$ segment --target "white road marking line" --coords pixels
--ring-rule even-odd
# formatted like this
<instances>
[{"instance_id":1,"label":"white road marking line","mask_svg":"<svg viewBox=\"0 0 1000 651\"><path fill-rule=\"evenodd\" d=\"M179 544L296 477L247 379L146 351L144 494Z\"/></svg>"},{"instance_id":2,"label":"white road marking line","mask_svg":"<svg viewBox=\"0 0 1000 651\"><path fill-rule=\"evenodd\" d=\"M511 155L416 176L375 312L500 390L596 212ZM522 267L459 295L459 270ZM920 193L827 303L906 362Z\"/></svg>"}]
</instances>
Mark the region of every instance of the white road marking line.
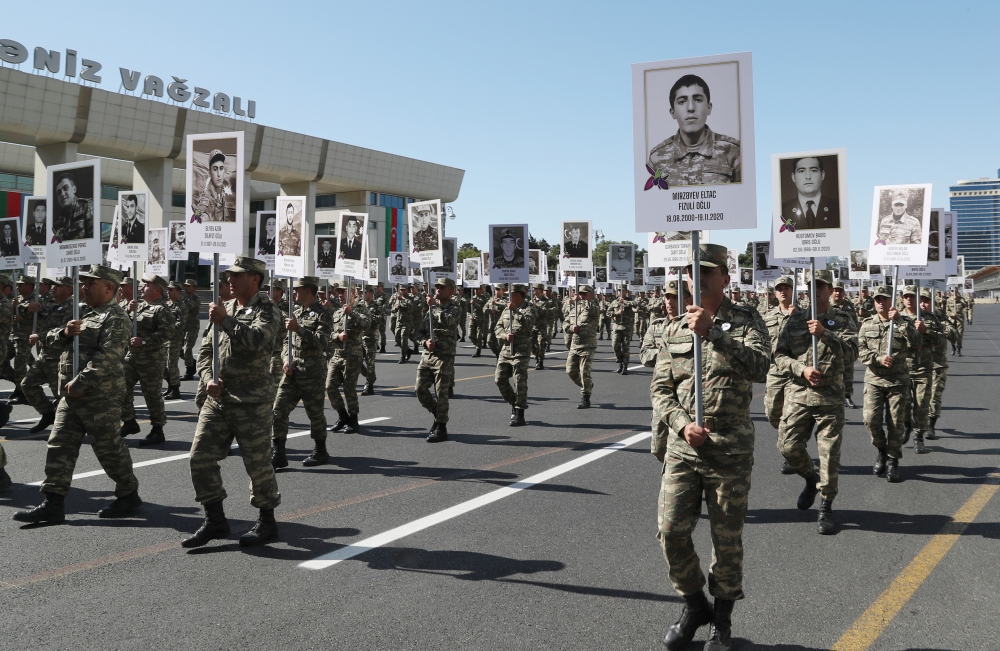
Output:
<instances>
[{"instance_id":1,"label":"white road marking line","mask_svg":"<svg viewBox=\"0 0 1000 651\"><path fill-rule=\"evenodd\" d=\"M11 421L10 420L11 424L24 423L35 423L39 421L40 417L33 418ZM180 400L165 401L163 405L168 405L180 403L185 402L189 402L189 399L178 399ZM139 405L135 405L135 409L146 408L146 404L141 404Z\"/></svg>"},{"instance_id":2,"label":"white road marking line","mask_svg":"<svg viewBox=\"0 0 1000 651\"><path fill-rule=\"evenodd\" d=\"M651 432L643 432L540 473L473 499L347 546L309 561L301 563L298 567L315 570L324 569L331 566L469 512L505 498L538 484L542 483L651 437Z\"/></svg>"},{"instance_id":3,"label":"white road marking line","mask_svg":"<svg viewBox=\"0 0 1000 651\"><path fill-rule=\"evenodd\" d=\"M139 462L133 463L133 469L155 465L178 460L190 458L190 453L185 453ZM104 470L100 470L90 471L72 475L74 480L97 476L106 474ZM379 417L375 418L359 421L359 425L368 424L391 419L391 417ZM290 433L287 438L292 438L304 436L308 436L311 432L307 430L300 432ZM38 486L42 484L42 480L27 485L34 486ZM235 443L230 447L233 449L238 449L239 445Z\"/></svg>"},{"instance_id":4,"label":"white road marking line","mask_svg":"<svg viewBox=\"0 0 1000 651\"><path fill-rule=\"evenodd\" d=\"M628 367L628 370L634 370L639 369L644 367L644 365L640 364L638 365L636 365Z\"/></svg>"}]
</instances>

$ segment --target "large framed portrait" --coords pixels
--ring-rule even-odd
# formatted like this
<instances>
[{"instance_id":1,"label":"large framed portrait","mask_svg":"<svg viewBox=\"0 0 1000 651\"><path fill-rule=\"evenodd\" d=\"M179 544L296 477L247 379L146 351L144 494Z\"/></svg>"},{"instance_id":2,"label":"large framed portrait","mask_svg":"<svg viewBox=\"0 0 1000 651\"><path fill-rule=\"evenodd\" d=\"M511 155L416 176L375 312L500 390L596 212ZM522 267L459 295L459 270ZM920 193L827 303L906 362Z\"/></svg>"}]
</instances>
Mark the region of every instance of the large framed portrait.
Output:
<instances>
[{"instance_id":1,"label":"large framed portrait","mask_svg":"<svg viewBox=\"0 0 1000 651\"><path fill-rule=\"evenodd\" d=\"M480 257L469 257L462 261L462 273L463 285L467 287L474 288L481 286L482 282L481 261Z\"/></svg>"},{"instance_id":2,"label":"large framed portrait","mask_svg":"<svg viewBox=\"0 0 1000 651\"><path fill-rule=\"evenodd\" d=\"M119 191L117 208L119 217L119 261L132 262L146 262L148 257L147 233L148 229L147 216L148 192Z\"/></svg>"},{"instance_id":3,"label":"large framed portrait","mask_svg":"<svg viewBox=\"0 0 1000 651\"><path fill-rule=\"evenodd\" d=\"M177 221L168 221L169 235L169 247L167 255L168 261L185 261L188 259L186 221L181 220Z\"/></svg>"},{"instance_id":4,"label":"large framed portrait","mask_svg":"<svg viewBox=\"0 0 1000 651\"><path fill-rule=\"evenodd\" d=\"M409 256L408 252L398 251L389 254L388 262L389 266L389 282L396 284L409 283Z\"/></svg>"},{"instance_id":5,"label":"large framed portrait","mask_svg":"<svg viewBox=\"0 0 1000 651\"><path fill-rule=\"evenodd\" d=\"M942 234L942 224L946 221L945 212L942 208L932 208L930 212L930 221L927 251L927 262L923 265L901 265L899 272L902 277L911 280L944 280L947 276L946 270L947 266Z\"/></svg>"},{"instance_id":6,"label":"large framed portrait","mask_svg":"<svg viewBox=\"0 0 1000 651\"><path fill-rule=\"evenodd\" d=\"M769 241L755 241L753 245L753 280L767 282L777 280L781 274L780 266L770 264L769 257L771 245Z\"/></svg>"},{"instance_id":7,"label":"large framed portrait","mask_svg":"<svg viewBox=\"0 0 1000 651\"><path fill-rule=\"evenodd\" d=\"M593 267L590 245L590 235L592 231L592 223L588 221L562 221L561 267L568 270L579 271L591 271Z\"/></svg>"},{"instance_id":8,"label":"large framed portrait","mask_svg":"<svg viewBox=\"0 0 1000 651\"><path fill-rule=\"evenodd\" d=\"M410 243L410 256L411 262L418 263L421 268L440 267L443 262L443 243L442 212L440 200L430 200L408 204L407 208L408 212Z\"/></svg>"},{"instance_id":9,"label":"large framed portrait","mask_svg":"<svg viewBox=\"0 0 1000 651\"><path fill-rule=\"evenodd\" d=\"M257 212L255 257L264 261L268 271L274 271L278 240L277 211L261 211Z\"/></svg>"},{"instance_id":10,"label":"large framed portrait","mask_svg":"<svg viewBox=\"0 0 1000 651\"><path fill-rule=\"evenodd\" d=\"M169 270L167 258L167 246L168 228L164 227L160 228L147 228L148 244L148 257L146 261L145 270L145 274L155 274L165 278L169 278Z\"/></svg>"},{"instance_id":11,"label":"large framed portrait","mask_svg":"<svg viewBox=\"0 0 1000 651\"><path fill-rule=\"evenodd\" d=\"M0 218L0 269L4 270L11 269L22 269L24 264L22 260L22 243L20 231L20 220L17 216L7 218Z\"/></svg>"},{"instance_id":12,"label":"large framed portrait","mask_svg":"<svg viewBox=\"0 0 1000 651\"><path fill-rule=\"evenodd\" d=\"M752 58L749 52L632 64L635 220L636 232L653 232L673 228L695 227L705 230L755 228L756 224Z\"/></svg>"},{"instance_id":13,"label":"large framed portrait","mask_svg":"<svg viewBox=\"0 0 1000 651\"><path fill-rule=\"evenodd\" d=\"M610 245L607 257L608 281L615 282L631 282L634 277L634 259L635 255L634 244L630 243L615 243Z\"/></svg>"},{"instance_id":14,"label":"large framed portrait","mask_svg":"<svg viewBox=\"0 0 1000 651\"><path fill-rule=\"evenodd\" d=\"M51 166L47 168L47 180L50 190L46 206L47 232L52 235L46 246L46 264L51 267L88 265L102 263L103 253L100 240L100 158L87 161Z\"/></svg>"},{"instance_id":15,"label":"large framed portrait","mask_svg":"<svg viewBox=\"0 0 1000 651\"><path fill-rule=\"evenodd\" d=\"M457 281L459 280L455 261L457 260L457 238L443 238L442 245L442 252L443 264L430 270L429 283L435 283L438 278L450 278Z\"/></svg>"},{"instance_id":16,"label":"large framed portrait","mask_svg":"<svg viewBox=\"0 0 1000 651\"><path fill-rule=\"evenodd\" d=\"M490 280L492 284L505 283L529 283L528 258L527 254L528 224L490 224L489 229L489 236L491 257L490 272Z\"/></svg>"},{"instance_id":17,"label":"large framed portrait","mask_svg":"<svg viewBox=\"0 0 1000 651\"><path fill-rule=\"evenodd\" d=\"M244 186L243 177L246 167L244 157L244 131L226 133L192 134L187 136L186 201L186 214L189 225L188 240L188 251L244 254Z\"/></svg>"},{"instance_id":18,"label":"large framed portrait","mask_svg":"<svg viewBox=\"0 0 1000 651\"><path fill-rule=\"evenodd\" d=\"M927 263L928 240L930 228L931 184L912 184L893 186L875 186L869 252L869 263L884 265L923 265Z\"/></svg>"},{"instance_id":19,"label":"large framed portrait","mask_svg":"<svg viewBox=\"0 0 1000 651\"><path fill-rule=\"evenodd\" d=\"M275 275L285 277L298 278L306 275L305 263L306 255L305 246L308 236L305 216L307 197L279 196L276 201L279 228L278 235L278 246L275 257Z\"/></svg>"},{"instance_id":20,"label":"large framed portrait","mask_svg":"<svg viewBox=\"0 0 1000 651\"><path fill-rule=\"evenodd\" d=\"M802 257L820 257L847 255L850 249L846 149L826 149L772 155L772 229L771 240L776 258Z\"/></svg>"},{"instance_id":21,"label":"large framed portrait","mask_svg":"<svg viewBox=\"0 0 1000 651\"><path fill-rule=\"evenodd\" d=\"M368 253L368 217L367 213L342 212L340 216L337 229L339 240L336 268L338 274L352 277L358 280L364 280L366 276L364 268Z\"/></svg>"},{"instance_id":22,"label":"large framed portrait","mask_svg":"<svg viewBox=\"0 0 1000 651\"><path fill-rule=\"evenodd\" d=\"M26 264L36 264L45 262L45 253L47 241L47 225L46 221L47 203L47 198L43 196L31 196L24 199L22 232L24 240L24 247L22 253L22 258Z\"/></svg>"}]
</instances>

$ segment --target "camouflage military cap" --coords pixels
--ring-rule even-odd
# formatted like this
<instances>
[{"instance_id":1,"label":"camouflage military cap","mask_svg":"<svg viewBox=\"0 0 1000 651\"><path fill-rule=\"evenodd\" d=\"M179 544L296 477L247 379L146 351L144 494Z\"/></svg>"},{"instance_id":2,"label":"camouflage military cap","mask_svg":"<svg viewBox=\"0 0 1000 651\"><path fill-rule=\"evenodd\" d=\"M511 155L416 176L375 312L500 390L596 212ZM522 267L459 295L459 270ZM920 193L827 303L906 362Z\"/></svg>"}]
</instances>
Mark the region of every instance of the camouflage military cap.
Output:
<instances>
[{"instance_id":1,"label":"camouflage military cap","mask_svg":"<svg viewBox=\"0 0 1000 651\"><path fill-rule=\"evenodd\" d=\"M51 284L58 286L68 286L72 287L74 283L71 277L66 276L62 276L53 280Z\"/></svg>"},{"instance_id":2,"label":"camouflage military cap","mask_svg":"<svg viewBox=\"0 0 1000 651\"><path fill-rule=\"evenodd\" d=\"M143 283L154 284L160 287L165 292L168 286L168 281L160 276L155 274L148 276L141 279Z\"/></svg>"},{"instance_id":3,"label":"camouflage military cap","mask_svg":"<svg viewBox=\"0 0 1000 651\"><path fill-rule=\"evenodd\" d=\"M884 297L891 298L893 295L892 288L884 285L882 285L875 288L873 293L874 297Z\"/></svg>"},{"instance_id":4,"label":"camouflage military cap","mask_svg":"<svg viewBox=\"0 0 1000 651\"><path fill-rule=\"evenodd\" d=\"M584 294L593 292L593 287L585 284L577 288L578 293Z\"/></svg>"},{"instance_id":5,"label":"camouflage military cap","mask_svg":"<svg viewBox=\"0 0 1000 651\"><path fill-rule=\"evenodd\" d=\"M31 276L22 275L17 281L17 284L29 284L34 285L36 282L36 278Z\"/></svg>"},{"instance_id":6,"label":"camouflage military cap","mask_svg":"<svg viewBox=\"0 0 1000 651\"><path fill-rule=\"evenodd\" d=\"M453 279L446 277L438 277L433 285L438 286L456 288L456 283Z\"/></svg>"},{"instance_id":7,"label":"camouflage military cap","mask_svg":"<svg viewBox=\"0 0 1000 651\"><path fill-rule=\"evenodd\" d=\"M899 190L901 191L897 191L893 194L892 203L895 204L899 203L906 204L908 201L908 196L906 192Z\"/></svg>"},{"instance_id":8,"label":"camouflage military cap","mask_svg":"<svg viewBox=\"0 0 1000 651\"><path fill-rule=\"evenodd\" d=\"M40 284L54 285L54 280L50 278L46 277L41 277Z\"/></svg>"},{"instance_id":9,"label":"camouflage military cap","mask_svg":"<svg viewBox=\"0 0 1000 651\"><path fill-rule=\"evenodd\" d=\"M915 285L906 285L903 289L902 296L912 295L916 296L917 292Z\"/></svg>"},{"instance_id":10,"label":"camouflage military cap","mask_svg":"<svg viewBox=\"0 0 1000 651\"><path fill-rule=\"evenodd\" d=\"M833 288L836 289L845 289L845 284L841 281L839 280L833 283Z\"/></svg>"},{"instance_id":11,"label":"camouflage military cap","mask_svg":"<svg viewBox=\"0 0 1000 651\"><path fill-rule=\"evenodd\" d=\"M517 240L517 236L513 230L509 228L505 228L501 232L500 240L508 239Z\"/></svg>"},{"instance_id":12,"label":"camouflage military cap","mask_svg":"<svg viewBox=\"0 0 1000 651\"><path fill-rule=\"evenodd\" d=\"M92 265L89 272L83 272L79 273L79 278L91 278L105 280L118 284L123 282L124 276L122 272L103 265Z\"/></svg>"},{"instance_id":13,"label":"camouflage military cap","mask_svg":"<svg viewBox=\"0 0 1000 651\"><path fill-rule=\"evenodd\" d=\"M183 289L183 286L179 283L175 281L171 281L168 285L168 289L174 289L179 290L179 291Z\"/></svg>"},{"instance_id":14,"label":"camouflage military cap","mask_svg":"<svg viewBox=\"0 0 1000 651\"><path fill-rule=\"evenodd\" d=\"M184 282L185 287L186 286L198 287L196 281L192 279L189 279Z\"/></svg>"},{"instance_id":15,"label":"camouflage military cap","mask_svg":"<svg viewBox=\"0 0 1000 651\"><path fill-rule=\"evenodd\" d=\"M263 260L258 260L249 256L237 255L235 259L235 263L228 270L233 273L253 273L263 275L266 271L266 264Z\"/></svg>"},{"instance_id":16,"label":"camouflage military cap","mask_svg":"<svg viewBox=\"0 0 1000 651\"><path fill-rule=\"evenodd\" d=\"M270 283L272 288L280 290L285 291L286 287L285 281L279 279L275 279Z\"/></svg>"},{"instance_id":17,"label":"camouflage military cap","mask_svg":"<svg viewBox=\"0 0 1000 651\"><path fill-rule=\"evenodd\" d=\"M546 285L543 283L537 283L534 287L534 289L538 289L542 290L546 289Z\"/></svg>"},{"instance_id":18,"label":"camouflage military cap","mask_svg":"<svg viewBox=\"0 0 1000 651\"><path fill-rule=\"evenodd\" d=\"M721 245L708 243L699 244L699 260L701 266L728 268L728 252L726 247ZM688 267L693 263L693 255L689 257Z\"/></svg>"},{"instance_id":19,"label":"camouflage military cap","mask_svg":"<svg viewBox=\"0 0 1000 651\"><path fill-rule=\"evenodd\" d=\"M795 279L791 276L781 276L775 281L774 286L775 290L779 285L786 285L791 288L795 288Z\"/></svg>"},{"instance_id":20,"label":"camouflage military cap","mask_svg":"<svg viewBox=\"0 0 1000 651\"><path fill-rule=\"evenodd\" d=\"M668 281L665 286L663 290L665 294L672 295L678 295L678 285L677 281Z\"/></svg>"},{"instance_id":21,"label":"camouflage military cap","mask_svg":"<svg viewBox=\"0 0 1000 651\"><path fill-rule=\"evenodd\" d=\"M317 290L319 286L319 281L318 277L312 276L302 276L304 277L297 278L292 288L309 288Z\"/></svg>"},{"instance_id":22,"label":"camouflage military cap","mask_svg":"<svg viewBox=\"0 0 1000 651\"><path fill-rule=\"evenodd\" d=\"M2 284L8 286L13 286L13 283L9 276L8 276L4 274L0 276L0 284Z\"/></svg>"},{"instance_id":23,"label":"camouflage military cap","mask_svg":"<svg viewBox=\"0 0 1000 651\"><path fill-rule=\"evenodd\" d=\"M210 154L209 161L209 167L217 161L225 163L226 159L225 155L222 151L218 149L214 149Z\"/></svg>"},{"instance_id":24,"label":"camouflage military cap","mask_svg":"<svg viewBox=\"0 0 1000 651\"><path fill-rule=\"evenodd\" d=\"M513 284L511 288L511 293L515 292L520 293L523 295L527 295L527 286L523 284Z\"/></svg>"},{"instance_id":25,"label":"camouflage military cap","mask_svg":"<svg viewBox=\"0 0 1000 651\"><path fill-rule=\"evenodd\" d=\"M925 298L930 300L932 297L931 292L929 288L922 288L920 291L920 297L921 299Z\"/></svg>"},{"instance_id":26,"label":"camouflage military cap","mask_svg":"<svg viewBox=\"0 0 1000 651\"><path fill-rule=\"evenodd\" d=\"M833 281L833 276L831 271L827 270L817 270L815 273L815 281L824 283L832 287Z\"/></svg>"}]
</instances>

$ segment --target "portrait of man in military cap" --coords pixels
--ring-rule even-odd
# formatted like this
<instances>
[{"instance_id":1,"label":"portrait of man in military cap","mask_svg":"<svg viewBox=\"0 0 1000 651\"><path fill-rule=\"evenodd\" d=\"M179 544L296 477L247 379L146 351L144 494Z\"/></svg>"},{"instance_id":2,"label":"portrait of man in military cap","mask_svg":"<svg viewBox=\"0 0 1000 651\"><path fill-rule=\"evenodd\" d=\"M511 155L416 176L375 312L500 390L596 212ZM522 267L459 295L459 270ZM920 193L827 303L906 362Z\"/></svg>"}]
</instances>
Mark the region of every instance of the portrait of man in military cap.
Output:
<instances>
[{"instance_id":1,"label":"portrait of man in military cap","mask_svg":"<svg viewBox=\"0 0 1000 651\"><path fill-rule=\"evenodd\" d=\"M363 226L362 219L353 214L343 215L340 232L340 243L339 247L340 253L344 259L359 261L362 259L362 248Z\"/></svg>"},{"instance_id":2,"label":"portrait of man in military cap","mask_svg":"<svg viewBox=\"0 0 1000 651\"><path fill-rule=\"evenodd\" d=\"M281 217L281 225L279 233L278 254L285 256L302 256L301 244L303 209L300 199L279 199L278 204Z\"/></svg>"},{"instance_id":3,"label":"portrait of man in military cap","mask_svg":"<svg viewBox=\"0 0 1000 651\"><path fill-rule=\"evenodd\" d=\"M336 251L337 237L321 236L317 238L318 240L318 247L316 261L317 268L326 269L334 269L336 264Z\"/></svg>"},{"instance_id":4,"label":"portrait of man in military cap","mask_svg":"<svg viewBox=\"0 0 1000 651\"><path fill-rule=\"evenodd\" d=\"M214 222L236 222L238 170L237 163L237 144L235 138L227 139L193 139L193 155L194 174L192 192L192 207L194 212L200 216L203 221Z\"/></svg>"},{"instance_id":5,"label":"portrait of man in military cap","mask_svg":"<svg viewBox=\"0 0 1000 651\"><path fill-rule=\"evenodd\" d=\"M519 226L498 226L492 228L493 265L498 268L507 268L516 269L525 267L524 249L525 237L524 228Z\"/></svg>"},{"instance_id":6,"label":"portrait of man in military cap","mask_svg":"<svg viewBox=\"0 0 1000 651\"><path fill-rule=\"evenodd\" d=\"M418 252L435 251L441 247L441 237L439 225L438 207L436 203L424 203L410 206L412 242L414 251Z\"/></svg>"},{"instance_id":7,"label":"portrait of man in military cap","mask_svg":"<svg viewBox=\"0 0 1000 651\"><path fill-rule=\"evenodd\" d=\"M796 232L800 230L820 230L839 229L841 225L839 198L839 175L838 158L836 154L779 159L781 202L781 217L784 222L793 224Z\"/></svg>"},{"instance_id":8,"label":"portrait of man in military cap","mask_svg":"<svg viewBox=\"0 0 1000 651\"><path fill-rule=\"evenodd\" d=\"M877 238L889 245L921 244L923 234L924 188L897 189L884 188L879 191L879 202Z\"/></svg>"},{"instance_id":9,"label":"portrait of man in military cap","mask_svg":"<svg viewBox=\"0 0 1000 651\"><path fill-rule=\"evenodd\" d=\"M44 246L46 243L46 200L43 198L34 198L28 200L26 204L24 227L24 239L26 244L30 246Z\"/></svg>"},{"instance_id":10,"label":"portrait of man in military cap","mask_svg":"<svg viewBox=\"0 0 1000 651\"><path fill-rule=\"evenodd\" d=\"M539 262L540 250L529 250L528 255L528 263L529 273L531 276L535 276L539 274L540 263Z\"/></svg>"},{"instance_id":11,"label":"portrait of man in military cap","mask_svg":"<svg viewBox=\"0 0 1000 651\"><path fill-rule=\"evenodd\" d=\"M150 229L149 234L148 263L152 265L159 265L166 264L166 250L162 243L166 241L166 229Z\"/></svg>"},{"instance_id":12,"label":"portrait of man in military cap","mask_svg":"<svg viewBox=\"0 0 1000 651\"><path fill-rule=\"evenodd\" d=\"M94 167L81 167L58 172L53 182L53 200L52 235L64 242L94 238L94 190L95 186Z\"/></svg>"},{"instance_id":13,"label":"portrait of man in military cap","mask_svg":"<svg viewBox=\"0 0 1000 651\"><path fill-rule=\"evenodd\" d=\"M186 251L186 224L182 221L172 221L170 224L170 251Z\"/></svg>"},{"instance_id":14,"label":"portrait of man in military cap","mask_svg":"<svg viewBox=\"0 0 1000 651\"><path fill-rule=\"evenodd\" d=\"M478 283L480 277L478 260L474 258L468 258L463 261L464 270L463 277L465 282L470 283L468 282Z\"/></svg>"}]
</instances>

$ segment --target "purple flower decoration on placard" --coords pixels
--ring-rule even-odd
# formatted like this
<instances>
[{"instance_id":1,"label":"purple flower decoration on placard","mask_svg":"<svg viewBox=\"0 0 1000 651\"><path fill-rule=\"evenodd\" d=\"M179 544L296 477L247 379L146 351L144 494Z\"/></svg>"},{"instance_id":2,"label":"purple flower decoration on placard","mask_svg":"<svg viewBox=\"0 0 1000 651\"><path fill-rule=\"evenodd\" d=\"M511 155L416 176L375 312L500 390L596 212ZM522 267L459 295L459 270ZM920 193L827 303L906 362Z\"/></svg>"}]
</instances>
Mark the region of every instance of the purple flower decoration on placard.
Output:
<instances>
[{"instance_id":1,"label":"purple flower decoration on placard","mask_svg":"<svg viewBox=\"0 0 1000 651\"><path fill-rule=\"evenodd\" d=\"M887 242L879 236L877 236L874 245L887 245Z\"/></svg>"},{"instance_id":2,"label":"purple flower decoration on placard","mask_svg":"<svg viewBox=\"0 0 1000 651\"><path fill-rule=\"evenodd\" d=\"M51 243L62 243L62 237L57 234L52 237L50 244Z\"/></svg>"},{"instance_id":3,"label":"purple flower decoration on placard","mask_svg":"<svg viewBox=\"0 0 1000 651\"><path fill-rule=\"evenodd\" d=\"M654 235L653 244L660 243L666 243L666 233L655 232Z\"/></svg>"},{"instance_id":4,"label":"purple flower decoration on placard","mask_svg":"<svg viewBox=\"0 0 1000 651\"><path fill-rule=\"evenodd\" d=\"M196 210L192 215L191 220L190 218L190 223L202 223L201 212Z\"/></svg>"},{"instance_id":5,"label":"purple flower decoration on placard","mask_svg":"<svg viewBox=\"0 0 1000 651\"><path fill-rule=\"evenodd\" d=\"M646 168L651 177L645 182L644 191L648 191L655 186L663 190L669 190L667 179L668 174L661 169L654 170L647 162Z\"/></svg>"},{"instance_id":6,"label":"purple flower decoration on placard","mask_svg":"<svg viewBox=\"0 0 1000 651\"><path fill-rule=\"evenodd\" d=\"M787 231L791 233L795 232L794 222L791 218L781 217L782 225L779 230L779 233Z\"/></svg>"}]
</instances>

